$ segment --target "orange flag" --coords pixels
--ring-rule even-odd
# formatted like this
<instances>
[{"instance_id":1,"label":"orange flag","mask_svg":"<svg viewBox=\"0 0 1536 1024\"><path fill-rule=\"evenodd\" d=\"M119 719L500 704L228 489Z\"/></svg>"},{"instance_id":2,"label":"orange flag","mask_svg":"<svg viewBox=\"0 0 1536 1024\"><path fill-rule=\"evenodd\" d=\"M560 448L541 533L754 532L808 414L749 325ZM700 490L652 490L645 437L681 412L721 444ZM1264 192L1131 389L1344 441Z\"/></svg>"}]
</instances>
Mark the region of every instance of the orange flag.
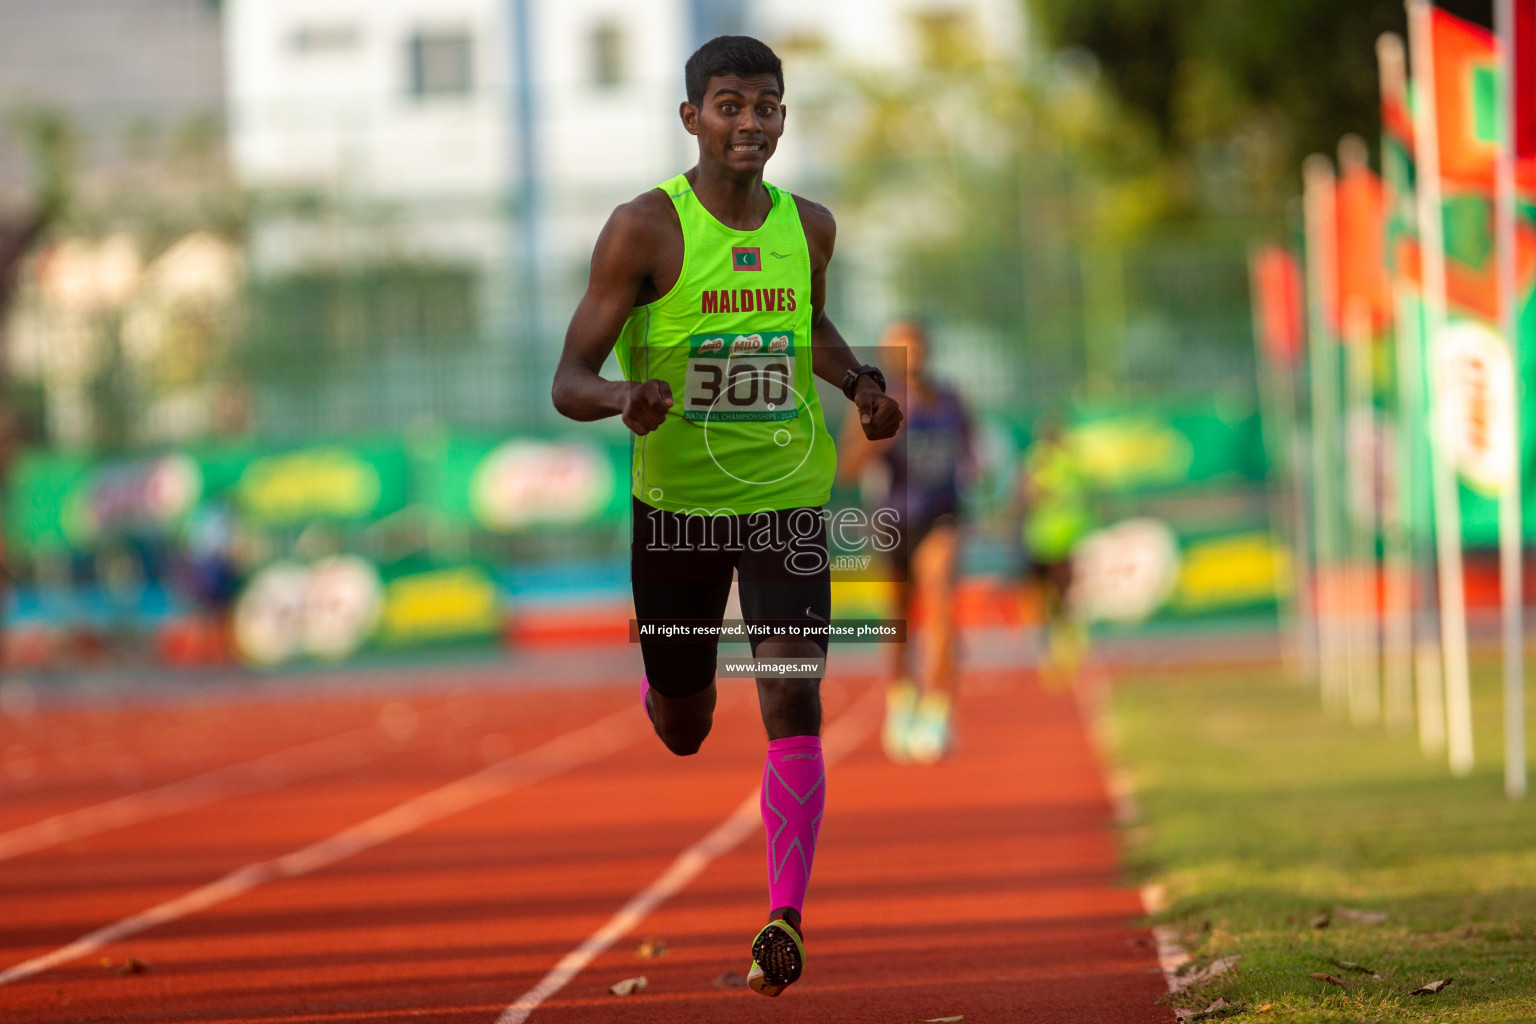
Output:
<instances>
[{"instance_id":1,"label":"orange flag","mask_svg":"<svg viewBox=\"0 0 1536 1024\"><path fill-rule=\"evenodd\" d=\"M1258 321L1263 349L1272 361L1280 366L1290 367L1294 365L1300 353L1303 337L1303 295L1300 268L1294 255L1282 245L1269 244L1256 251L1252 256L1251 276L1258 312Z\"/></svg>"},{"instance_id":2,"label":"orange flag","mask_svg":"<svg viewBox=\"0 0 1536 1024\"><path fill-rule=\"evenodd\" d=\"M1381 179L1362 162L1351 162L1343 166L1337 192L1338 232L1338 308L1332 312L1342 335L1346 315L1354 303L1361 303L1368 312L1373 336L1390 324L1393 312L1393 298L1386 257L1385 190Z\"/></svg>"},{"instance_id":3,"label":"orange flag","mask_svg":"<svg viewBox=\"0 0 1536 1024\"><path fill-rule=\"evenodd\" d=\"M1493 220L1496 163L1504 133L1495 35L1482 28L1439 9L1431 9L1436 116L1441 176L1445 189L1444 210L1447 301L1452 312L1473 314L1493 322L1498 319L1498 283ZM1529 67L1532 44L1529 38L1533 30L1533 0L1516 0L1515 79L1536 76ZM1523 290L1536 275L1536 232L1527 221L1519 223L1516 234L1516 276ZM1531 101L1517 96L1516 108L1528 119L1536 116ZM1536 174L1536 159L1522 161L1521 178ZM1516 142L1535 129L1517 125Z\"/></svg>"},{"instance_id":4,"label":"orange flag","mask_svg":"<svg viewBox=\"0 0 1536 1024\"><path fill-rule=\"evenodd\" d=\"M1499 121L1501 105L1495 36L1487 30L1434 7L1432 16L1436 118L1438 128L1441 177L1448 181L1493 188L1501 132Z\"/></svg>"}]
</instances>

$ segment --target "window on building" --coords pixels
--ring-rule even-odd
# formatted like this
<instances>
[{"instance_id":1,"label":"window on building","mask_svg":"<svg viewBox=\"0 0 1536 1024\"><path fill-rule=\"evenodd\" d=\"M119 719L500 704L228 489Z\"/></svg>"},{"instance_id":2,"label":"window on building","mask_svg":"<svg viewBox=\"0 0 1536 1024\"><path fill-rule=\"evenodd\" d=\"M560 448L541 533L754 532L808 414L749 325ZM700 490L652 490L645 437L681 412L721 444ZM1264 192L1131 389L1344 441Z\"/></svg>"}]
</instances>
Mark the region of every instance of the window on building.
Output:
<instances>
[{"instance_id":1,"label":"window on building","mask_svg":"<svg viewBox=\"0 0 1536 1024\"><path fill-rule=\"evenodd\" d=\"M611 88L620 85L625 78L624 55L624 34L619 25L611 21L599 23L592 29L589 39L590 77L594 84L602 88Z\"/></svg>"},{"instance_id":2,"label":"window on building","mask_svg":"<svg viewBox=\"0 0 1536 1024\"><path fill-rule=\"evenodd\" d=\"M313 24L297 27L289 37L289 49L298 54L307 55L355 50L362 36L358 26L345 24Z\"/></svg>"},{"instance_id":3,"label":"window on building","mask_svg":"<svg viewBox=\"0 0 1536 1024\"><path fill-rule=\"evenodd\" d=\"M419 97L465 95L471 92L474 86L471 36L466 32L418 32L409 40L410 93Z\"/></svg>"}]
</instances>

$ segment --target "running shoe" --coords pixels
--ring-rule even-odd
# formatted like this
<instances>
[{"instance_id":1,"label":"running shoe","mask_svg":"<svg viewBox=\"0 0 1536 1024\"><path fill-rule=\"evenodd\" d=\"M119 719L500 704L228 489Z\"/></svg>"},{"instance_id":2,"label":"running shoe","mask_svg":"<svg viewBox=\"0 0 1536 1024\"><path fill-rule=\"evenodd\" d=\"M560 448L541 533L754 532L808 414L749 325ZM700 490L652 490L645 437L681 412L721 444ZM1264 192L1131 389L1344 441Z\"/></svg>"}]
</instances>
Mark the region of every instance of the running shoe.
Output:
<instances>
[{"instance_id":1,"label":"running shoe","mask_svg":"<svg viewBox=\"0 0 1536 1024\"><path fill-rule=\"evenodd\" d=\"M1048 624L1046 637L1047 647L1046 655L1040 667L1042 682L1047 689L1069 689L1074 685L1087 652L1088 639L1085 627L1073 619L1062 618Z\"/></svg>"},{"instance_id":2,"label":"running shoe","mask_svg":"<svg viewBox=\"0 0 1536 1024\"><path fill-rule=\"evenodd\" d=\"M747 976L747 984L755 991L766 996L775 997L800 977L804 964L804 948L798 930L783 917L775 917L757 934L752 945L753 962Z\"/></svg>"},{"instance_id":3,"label":"running shoe","mask_svg":"<svg viewBox=\"0 0 1536 1024\"><path fill-rule=\"evenodd\" d=\"M911 759L908 750L908 739L918 698L917 690L909 680L902 679L892 684L887 691L886 714L882 731L882 746L889 759L897 763L905 763Z\"/></svg>"},{"instance_id":4,"label":"running shoe","mask_svg":"<svg viewBox=\"0 0 1536 1024\"><path fill-rule=\"evenodd\" d=\"M950 750L952 743L951 714L951 702L948 694L940 691L933 691L924 695L916 706L907 735L907 754L913 761L923 764L933 764L942 759Z\"/></svg>"}]
</instances>

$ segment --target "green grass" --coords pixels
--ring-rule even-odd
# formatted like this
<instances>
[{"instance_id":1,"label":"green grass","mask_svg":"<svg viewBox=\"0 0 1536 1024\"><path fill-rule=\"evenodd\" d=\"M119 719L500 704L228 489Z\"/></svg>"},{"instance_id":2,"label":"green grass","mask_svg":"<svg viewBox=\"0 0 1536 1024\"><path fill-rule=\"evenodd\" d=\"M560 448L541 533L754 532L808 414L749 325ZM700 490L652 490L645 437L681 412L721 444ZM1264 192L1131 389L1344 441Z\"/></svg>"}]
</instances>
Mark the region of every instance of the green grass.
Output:
<instances>
[{"instance_id":1,"label":"green grass","mask_svg":"<svg viewBox=\"0 0 1536 1024\"><path fill-rule=\"evenodd\" d=\"M1536 1022L1536 793L1517 804L1502 795L1502 706L1496 670L1487 664L1475 673L1477 766L1470 778L1452 779L1443 761L1422 757L1415 736L1390 737L1380 728L1354 728L1323 713L1316 693L1271 670L1122 676L1111 699L1107 727L1114 756L1133 784L1141 818L1126 827L1126 855L1135 883L1164 885L1169 908L1152 919L1175 929L1199 965L1232 953L1243 956L1235 971L1175 1000L1178 1005L1204 1007L1219 996L1248 1009L1225 1019L1249 1021ZM1336 907L1387 912L1386 922L1372 925L1334 919L1321 929L1309 922ZM1454 983L1435 996L1409 995L1426 981L1453 977ZM1380 980L1339 967L1331 961L1352 961L1380 973ZM1347 990L1312 978L1315 971L1347 981Z\"/></svg>"}]
</instances>

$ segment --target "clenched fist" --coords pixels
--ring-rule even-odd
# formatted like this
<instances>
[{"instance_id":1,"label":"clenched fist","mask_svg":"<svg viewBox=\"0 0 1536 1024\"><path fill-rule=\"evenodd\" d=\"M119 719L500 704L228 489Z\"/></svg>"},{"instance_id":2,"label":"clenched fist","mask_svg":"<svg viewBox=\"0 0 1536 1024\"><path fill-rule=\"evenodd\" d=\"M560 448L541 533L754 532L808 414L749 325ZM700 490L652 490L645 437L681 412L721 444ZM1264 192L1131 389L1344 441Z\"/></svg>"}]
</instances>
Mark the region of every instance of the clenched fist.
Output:
<instances>
[{"instance_id":1,"label":"clenched fist","mask_svg":"<svg viewBox=\"0 0 1536 1024\"><path fill-rule=\"evenodd\" d=\"M650 379L643 382L632 383L621 414L622 422L639 437L656 429L664 422L667 411L674 403L670 386L667 382L659 379Z\"/></svg>"},{"instance_id":2,"label":"clenched fist","mask_svg":"<svg viewBox=\"0 0 1536 1024\"><path fill-rule=\"evenodd\" d=\"M870 383L856 391L854 400L865 436L870 440L878 440L894 436L904 417L897 401L879 389L877 385Z\"/></svg>"}]
</instances>

